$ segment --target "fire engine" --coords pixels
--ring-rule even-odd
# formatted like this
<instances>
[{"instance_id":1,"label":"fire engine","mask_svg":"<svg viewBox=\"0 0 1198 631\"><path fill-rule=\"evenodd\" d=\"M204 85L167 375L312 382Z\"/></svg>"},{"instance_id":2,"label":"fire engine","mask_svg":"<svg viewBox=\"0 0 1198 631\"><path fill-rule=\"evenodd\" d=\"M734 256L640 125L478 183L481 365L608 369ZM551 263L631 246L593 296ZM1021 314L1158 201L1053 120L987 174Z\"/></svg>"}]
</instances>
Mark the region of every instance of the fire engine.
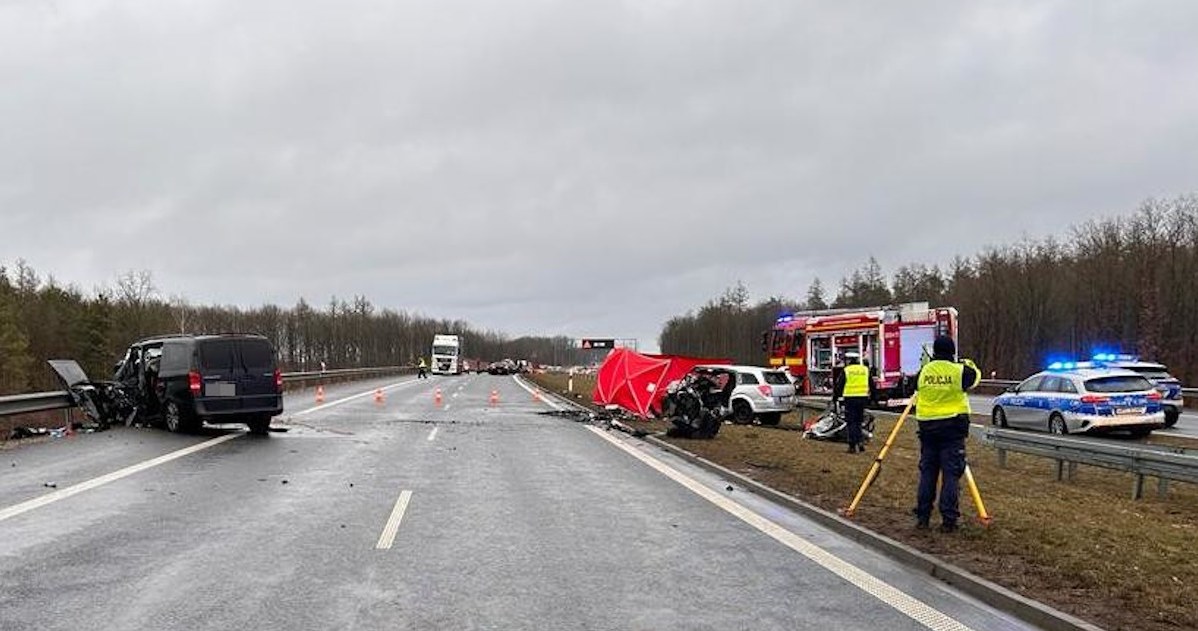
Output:
<instances>
[{"instance_id":1,"label":"fire engine","mask_svg":"<svg viewBox=\"0 0 1198 631\"><path fill-rule=\"evenodd\" d=\"M870 364L877 394L877 403L888 407L906 405L915 389L915 380L925 357L930 356L932 343L938 335L946 335L957 341L958 318L957 309L950 307L931 308L926 302L860 309L834 309L780 314L773 329L764 335L764 345L770 366L786 367L794 377L800 393L807 395L831 394L835 372L842 368L846 353L856 353Z\"/></svg>"}]
</instances>

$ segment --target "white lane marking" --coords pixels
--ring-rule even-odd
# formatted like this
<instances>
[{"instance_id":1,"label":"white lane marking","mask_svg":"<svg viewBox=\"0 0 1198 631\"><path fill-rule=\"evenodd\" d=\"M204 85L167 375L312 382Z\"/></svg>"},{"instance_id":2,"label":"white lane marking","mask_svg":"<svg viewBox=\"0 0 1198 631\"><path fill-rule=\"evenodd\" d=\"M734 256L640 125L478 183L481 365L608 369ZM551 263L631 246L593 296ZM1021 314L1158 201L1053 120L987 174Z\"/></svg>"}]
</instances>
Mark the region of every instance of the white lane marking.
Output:
<instances>
[{"instance_id":1,"label":"white lane marking","mask_svg":"<svg viewBox=\"0 0 1198 631\"><path fill-rule=\"evenodd\" d=\"M517 384L534 396L539 394L539 390L535 390L524 382L519 376L513 376L513 378ZM562 412L563 408L549 397L543 394L540 394L540 400L555 410Z\"/></svg>"},{"instance_id":2,"label":"white lane marking","mask_svg":"<svg viewBox=\"0 0 1198 631\"><path fill-rule=\"evenodd\" d=\"M428 441L432 442L435 438L439 428L437 427L433 427L429 434L427 438Z\"/></svg>"},{"instance_id":3,"label":"white lane marking","mask_svg":"<svg viewBox=\"0 0 1198 631\"><path fill-rule=\"evenodd\" d=\"M764 517L757 514L660 461L639 451L619 440L607 435L605 431L592 426L587 426L592 432L676 482L779 542L930 629L934 631L971 631L968 627L936 609L916 599Z\"/></svg>"},{"instance_id":4,"label":"white lane marking","mask_svg":"<svg viewBox=\"0 0 1198 631\"><path fill-rule=\"evenodd\" d=\"M396 502L388 520L376 544L376 549L383 550L391 548L408 505L411 499L412 492L408 490L403 490Z\"/></svg>"},{"instance_id":5,"label":"white lane marking","mask_svg":"<svg viewBox=\"0 0 1198 631\"><path fill-rule=\"evenodd\" d=\"M240 433L228 434L139 463L121 469L26 501L0 510L0 522L24 513L73 496L157 466L209 448L245 435Z\"/></svg>"},{"instance_id":6,"label":"white lane marking","mask_svg":"<svg viewBox=\"0 0 1198 631\"><path fill-rule=\"evenodd\" d=\"M341 399L318 405L314 407L300 411L290 415L291 417L302 416L326 409L343 404L350 401L373 395L376 390L369 390L364 392ZM410 380L389 385L379 389L384 392L406 385L416 382L418 380Z\"/></svg>"},{"instance_id":7,"label":"white lane marking","mask_svg":"<svg viewBox=\"0 0 1198 631\"><path fill-rule=\"evenodd\" d=\"M456 398L459 396L460 392L456 392L451 395L452 398Z\"/></svg>"},{"instance_id":8,"label":"white lane marking","mask_svg":"<svg viewBox=\"0 0 1198 631\"><path fill-rule=\"evenodd\" d=\"M448 410L450 409L452 404L446 404L443 409L447 411Z\"/></svg>"}]
</instances>

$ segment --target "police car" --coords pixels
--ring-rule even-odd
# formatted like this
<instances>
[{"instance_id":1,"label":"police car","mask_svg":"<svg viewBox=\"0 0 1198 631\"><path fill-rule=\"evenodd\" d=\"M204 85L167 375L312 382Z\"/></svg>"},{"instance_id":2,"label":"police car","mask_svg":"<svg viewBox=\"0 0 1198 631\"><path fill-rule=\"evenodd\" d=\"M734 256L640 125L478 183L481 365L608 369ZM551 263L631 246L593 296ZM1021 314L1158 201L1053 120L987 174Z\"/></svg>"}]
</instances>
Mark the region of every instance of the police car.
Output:
<instances>
[{"instance_id":1,"label":"police car","mask_svg":"<svg viewBox=\"0 0 1198 631\"><path fill-rule=\"evenodd\" d=\"M1165 427L1169 428L1174 426L1178 421L1183 404L1182 385L1178 379L1170 375L1165 365L1156 362L1142 361L1138 356L1123 354L1100 354L1094 356L1094 360L1101 362L1110 367L1121 368L1135 372L1147 378L1161 394L1165 417Z\"/></svg>"},{"instance_id":2,"label":"police car","mask_svg":"<svg viewBox=\"0 0 1198 631\"><path fill-rule=\"evenodd\" d=\"M1162 402L1163 396L1144 375L1100 361L1087 362L1060 362L1050 365L1048 369L1032 376L997 397L992 410L992 423L997 426L1046 431L1058 434L1126 431L1136 436L1143 436L1166 425Z\"/></svg>"}]
</instances>

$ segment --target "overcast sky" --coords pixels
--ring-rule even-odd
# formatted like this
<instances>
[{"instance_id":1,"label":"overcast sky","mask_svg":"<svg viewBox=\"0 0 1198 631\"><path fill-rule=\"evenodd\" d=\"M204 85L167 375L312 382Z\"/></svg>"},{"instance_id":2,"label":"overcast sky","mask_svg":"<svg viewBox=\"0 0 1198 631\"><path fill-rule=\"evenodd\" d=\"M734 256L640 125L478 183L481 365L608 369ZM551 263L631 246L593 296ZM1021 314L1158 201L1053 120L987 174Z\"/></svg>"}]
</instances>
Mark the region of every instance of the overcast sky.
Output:
<instances>
[{"instance_id":1,"label":"overcast sky","mask_svg":"<svg viewBox=\"0 0 1198 631\"><path fill-rule=\"evenodd\" d=\"M377 306L409 309L518 333L636 337L652 348L664 319L698 306L741 278L755 296L801 296L817 274L833 290L840 277L874 254L887 271L908 261L942 262L992 244L1057 233L1092 216L1127 212L1145 198L1198 191L1198 2L773 2L692 0L421 2L0 0L0 264L24 258L40 272L89 289L129 270L150 269L162 295L183 294L193 302L251 305L367 295Z\"/></svg>"}]
</instances>

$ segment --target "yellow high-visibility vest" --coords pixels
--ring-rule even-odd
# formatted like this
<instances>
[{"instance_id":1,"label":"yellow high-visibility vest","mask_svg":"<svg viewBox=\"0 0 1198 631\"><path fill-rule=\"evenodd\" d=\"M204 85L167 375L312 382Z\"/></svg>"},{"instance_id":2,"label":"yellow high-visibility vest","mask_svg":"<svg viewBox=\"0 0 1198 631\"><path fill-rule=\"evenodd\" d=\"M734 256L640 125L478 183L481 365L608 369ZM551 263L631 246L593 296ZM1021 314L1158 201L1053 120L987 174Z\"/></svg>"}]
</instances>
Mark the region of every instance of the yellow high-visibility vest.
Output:
<instances>
[{"instance_id":1,"label":"yellow high-visibility vest","mask_svg":"<svg viewBox=\"0 0 1198 631\"><path fill-rule=\"evenodd\" d=\"M869 397L869 380L870 376L868 368L860 364L850 364L844 368L845 382L843 393L843 397Z\"/></svg>"},{"instance_id":2,"label":"yellow high-visibility vest","mask_svg":"<svg viewBox=\"0 0 1198 631\"><path fill-rule=\"evenodd\" d=\"M971 413L968 397L963 388L963 377L964 365L944 360L933 360L924 366L919 373L916 404L916 418L921 421L943 419Z\"/></svg>"}]
</instances>

